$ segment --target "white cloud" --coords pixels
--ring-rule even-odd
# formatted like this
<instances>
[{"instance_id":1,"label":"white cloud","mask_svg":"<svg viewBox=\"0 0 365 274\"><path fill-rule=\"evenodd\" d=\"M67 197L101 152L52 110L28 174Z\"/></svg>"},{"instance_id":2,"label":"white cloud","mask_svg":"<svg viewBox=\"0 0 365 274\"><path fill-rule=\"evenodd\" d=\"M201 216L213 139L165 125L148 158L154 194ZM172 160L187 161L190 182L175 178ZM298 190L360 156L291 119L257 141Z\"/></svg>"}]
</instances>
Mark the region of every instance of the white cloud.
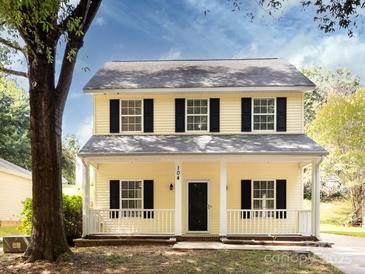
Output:
<instances>
[{"instance_id":1,"label":"white cloud","mask_svg":"<svg viewBox=\"0 0 365 274\"><path fill-rule=\"evenodd\" d=\"M316 66L321 65L333 69L339 67L349 68L351 72L361 77L361 79L365 79L365 42L361 41L358 37L349 38L346 34L340 35L332 35L334 36L325 37L319 40L311 40L311 35L301 35L295 38L279 51L278 50L278 55L283 57L298 67L316 65Z\"/></svg>"},{"instance_id":2,"label":"white cloud","mask_svg":"<svg viewBox=\"0 0 365 274\"><path fill-rule=\"evenodd\" d=\"M89 138L91 137L92 133L93 121L92 117L87 117L84 121L80 123L78 127L77 126L76 136L79 140L81 145L84 145Z\"/></svg>"},{"instance_id":3,"label":"white cloud","mask_svg":"<svg viewBox=\"0 0 365 274\"><path fill-rule=\"evenodd\" d=\"M177 50L178 49L171 48L170 50L162 55L161 55L160 59L163 60L180 59L181 59L182 56L181 51Z\"/></svg>"},{"instance_id":4,"label":"white cloud","mask_svg":"<svg viewBox=\"0 0 365 274\"><path fill-rule=\"evenodd\" d=\"M104 17L97 17L95 20L95 24L99 26L102 26L106 24Z\"/></svg>"}]
</instances>

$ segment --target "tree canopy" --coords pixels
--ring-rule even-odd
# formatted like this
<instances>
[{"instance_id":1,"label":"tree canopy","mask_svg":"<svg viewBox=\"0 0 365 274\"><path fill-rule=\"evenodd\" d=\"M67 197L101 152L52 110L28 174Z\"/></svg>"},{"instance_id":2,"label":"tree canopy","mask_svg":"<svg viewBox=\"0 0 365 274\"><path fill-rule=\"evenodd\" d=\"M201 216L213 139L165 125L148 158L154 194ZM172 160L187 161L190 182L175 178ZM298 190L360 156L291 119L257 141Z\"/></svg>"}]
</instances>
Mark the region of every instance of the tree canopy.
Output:
<instances>
[{"instance_id":1,"label":"tree canopy","mask_svg":"<svg viewBox=\"0 0 365 274\"><path fill-rule=\"evenodd\" d=\"M313 18L318 24L319 29L327 33L333 32L339 29L346 29L349 36L353 35L355 30L361 21L364 13L365 5L365 0L331 0L327 1L319 0L302 0L298 2L302 5L304 9L313 10L315 14ZM288 2L288 0L259 0L258 3L262 7L270 14L282 8L284 3ZM241 4L240 0L234 0L235 3Z\"/></svg>"},{"instance_id":2,"label":"tree canopy","mask_svg":"<svg viewBox=\"0 0 365 274\"><path fill-rule=\"evenodd\" d=\"M361 89L350 95L336 94L332 94L328 97L327 102L319 110L315 118L308 128L308 134L327 149L330 153L322 165L327 174L331 174L338 177L342 183L346 185L350 191L354 214L353 223L358 223L360 216L360 210L362 203L362 198L364 197L365 173L365 89Z\"/></svg>"},{"instance_id":3,"label":"tree canopy","mask_svg":"<svg viewBox=\"0 0 365 274\"><path fill-rule=\"evenodd\" d=\"M304 103L305 113L304 111L305 124L306 126L315 118L317 110L322 106L322 104L326 103L329 96L334 95L344 95L344 96L353 94L359 88L360 84L360 79L357 75L352 75L348 69L342 68L338 68L334 70L330 70L324 67L307 67L302 69L301 72L313 82L315 83L316 87L312 92L305 93Z\"/></svg>"},{"instance_id":4,"label":"tree canopy","mask_svg":"<svg viewBox=\"0 0 365 274\"><path fill-rule=\"evenodd\" d=\"M31 241L25 254L31 261L44 259L49 260L55 260L64 253L71 253L66 241L62 207L62 117L71 84L78 52L83 45L85 35L91 24L101 3L101 0L80 0L77 4L69 0L26 0L22 1L0 0L0 71L7 74L27 77L29 81L30 130L32 164L32 190L32 210L33 208ZM17 60L8 54L22 53L28 69L18 70L11 66ZM63 56L58 75L56 75L56 53L61 42L64 42Z\"/></svg>"},{"instance_id":5,"label":"tree canopy","mask_svg":"<svg viewBox=\"0 0 365 274\"><path fill-rule=\"evenodd\" d=\"M0 157L24 168L29 170L31 167L31 157L29 133L29 106L28 97L22 89L18 88L15 82L4 78L0 76Z\"/></svg>"}]
</instances>

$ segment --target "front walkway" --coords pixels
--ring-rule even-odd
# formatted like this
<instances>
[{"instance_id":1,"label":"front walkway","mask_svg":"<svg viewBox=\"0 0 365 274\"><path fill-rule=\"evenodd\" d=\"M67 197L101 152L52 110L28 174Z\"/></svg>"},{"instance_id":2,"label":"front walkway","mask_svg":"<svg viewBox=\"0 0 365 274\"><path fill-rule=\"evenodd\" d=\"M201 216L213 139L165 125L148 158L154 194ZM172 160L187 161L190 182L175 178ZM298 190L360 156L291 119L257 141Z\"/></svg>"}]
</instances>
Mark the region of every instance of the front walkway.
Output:
<instances>
[{"instance_id":1,"label":"front walkway","mask_svg":"<svg viewBox=\"0 0 365 274\"><path fill-rule=\"evenodd\" d=\"M301 253L302 252L311 251L316 255L327 261L335 266L345 273L350 274L365 274L365 238L358 237L327 234L321 234L321 240L325 242L335 243L332 248L324 247L291 246L240 245L241 244L225 244L221 242L179 242L174 245L173 249L226 249L249 250L293 251Z\"/></svg>"},{"instance_id":2,"label":"front walkway","mask_svg":"<svg viewBox=\"0 0 365 274\"><path fill-rule=\"evenodd\" d=\"M350 274L365 274L365 238L360 237L346 236L330 234L321 234L321 240L330 242L334 243L333 248L312 248L311 251L322 258L334 265L344 272Z\"/></svg>"}]
</instances>

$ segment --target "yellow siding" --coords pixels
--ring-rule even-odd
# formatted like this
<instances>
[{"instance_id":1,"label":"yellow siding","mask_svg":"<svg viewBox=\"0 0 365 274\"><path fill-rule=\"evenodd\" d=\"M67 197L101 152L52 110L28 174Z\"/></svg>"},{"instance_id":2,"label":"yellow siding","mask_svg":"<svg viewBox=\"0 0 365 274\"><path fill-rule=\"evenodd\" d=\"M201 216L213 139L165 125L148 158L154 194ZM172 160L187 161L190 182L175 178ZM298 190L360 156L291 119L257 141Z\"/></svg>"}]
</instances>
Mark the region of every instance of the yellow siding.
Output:
<instances>
[{"instance_id":1,"label":"yellow siding","mask_svg":"<svg viewBox=\"0 0 365 274\"><path fill-rule=\"evenodd\" d=\"M169 185L174 182L174 171L175 165L172 163L120 163L116 164L98 164L96 171L95 196L95 209L109 209L109 180L154 180L154 209L170 209L174 208L174 191L169 191Z\"/></svg>"},{"instance_id":2,"label":"yellow siding","mask_svg":"<svg viewBox=\"0 0 365 274\"><path fill-rule=\"evenodd\" d=\"M17 221L20 219L20 215L23 208L22 202L27 198L31 198L32 194L32 187L31 178L28 179L0 171L0 221Z\"/></svg>"},{"instance_id":3,"label":"yellow siding","mask_svg":"<svg viewBox=\"0 0 365 274\"><path fill-rule=\"evenodd\" d=\"M228 180L227 205L228 209L241 209L241 180L246 179L250 180L283 179L287 179L287 209L292 210L297 210L302 209L302 203L303 199L301 177L301 169L298 164L243 164L229 164L227 168ZM253 230L257 233L265 233L265 225L260 225L265 222L265 221L271 225L273 230L279 233L284 231L284 228L287 233L295 233L298 224L297 221L298 219L297 212L288 211L286 219L282 219L270 218L260 222L253 220L253 218L247 219L241 219L238 214L230 216L228 213L228 231L233 231L233 232Z\"/></svg>"},{"instance_id":4,"label":"yellow siding","mask_svg":"<svg viewBox=\"0 0 365 274\"><path fill-rule=\"evenodd\" d=\"M139 94L133 95L94 95L94 134L109 134L109 99L133 99L154 98L154 134L171 134L175 133L175 98L220 98L221 107L220 122L221 129L219 134L224 134L241 133L241 97L287 97L287 133L303 133L303 93L299 92L285 93L211 93L207 94L203 93L185 94L147 94L143 95ZM184 134L192 134L190 133L181 133Z\"/></svg>"},{"instance_id":5,"label":"yellow siding","mask_svg":"<svg viewBox=\"0 0 365 274\"><path fill-rule=\"evenodd\" d=\"M173 163L115 163L111 164L99 164L96 171L95 190L95 209L109 209L109 180L114 179L154 179L154 209L175 209L175 190L170 192L169 187L171 183L175 184L174 171L175 167ZM302 193L301 170L298 164L290 163L267 164L259 163L255 164L245 163L231 163L227 165L227 183L228 187L227 194L227 209L241 209L241 179L287 179L287 209L302 209ZM209 210L209 222L208 226L210 234L219 234L219 220L220 194L219 190L220 170L220 163L208 163L192 162L190 163L183 163L181 168L182 172L182 232L187 234L187 185L189 181L208 181L209 194L208 203L212 206Z\"/></svg>"},{"instance_id":6,"label":"yellow siding","mask_svg":"<svg viewBox=\"0 0 365 274\"><path fill-rule=\"evenodd\" d=\"M247 179L251 180L258 179L287 179L287 209L301 209L303 199L301 196L302 191L301 176L301 170L298 164L285 164L280 163L276 164L245 164L233 163L228 165L227 169L228 177L227 209L240 209L241 205L240 195L241 195L240 185L242 179Z\"/></svg>"}]
</instances>

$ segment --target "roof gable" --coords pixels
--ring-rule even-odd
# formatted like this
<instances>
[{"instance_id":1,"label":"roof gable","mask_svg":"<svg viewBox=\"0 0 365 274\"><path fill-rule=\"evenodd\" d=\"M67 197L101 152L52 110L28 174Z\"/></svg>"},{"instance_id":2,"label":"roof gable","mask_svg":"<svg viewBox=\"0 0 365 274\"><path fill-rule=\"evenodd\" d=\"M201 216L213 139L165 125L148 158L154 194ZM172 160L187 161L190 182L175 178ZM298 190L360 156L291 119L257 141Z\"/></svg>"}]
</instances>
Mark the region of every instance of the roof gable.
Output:
<instances>
[{"instance_id":1,"label":"roof gable","mask_svg":"<svg viewBox=\"0 0 365 274\"><path fill-rule=\"evenodd\" d=\"M30 171L25 169L10 162L0 158L0 170L4 171L5 172L17 175L22 177L31 178L31 173Z\"/></svg>"},{"instance_id":2,"label":"roof gable","mask_svg":"<svg viewBox=\"0 0 365 274\"><path fill-rule=\"evenodd\" d=\"M280 59L274 58L264 58L260 59L230 59L208 60L181 60L137 61L119 61L107 62L103 66L90 80L84 87L84 91L101 89L104 90L142 89L187 88L223 88L272 87L294 87L314 87L315 85L295 68L294 66Z\"/></svg>"}]
</instances>

